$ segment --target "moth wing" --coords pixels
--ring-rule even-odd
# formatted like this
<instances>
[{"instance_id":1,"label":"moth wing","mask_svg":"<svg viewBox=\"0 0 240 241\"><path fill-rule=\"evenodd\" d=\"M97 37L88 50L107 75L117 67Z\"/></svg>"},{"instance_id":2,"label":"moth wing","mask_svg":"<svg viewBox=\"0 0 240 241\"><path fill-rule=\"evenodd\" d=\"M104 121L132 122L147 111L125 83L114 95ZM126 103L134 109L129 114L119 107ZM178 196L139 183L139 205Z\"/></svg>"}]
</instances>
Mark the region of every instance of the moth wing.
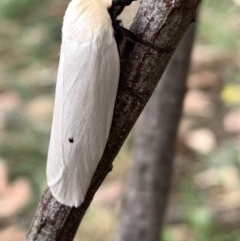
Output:
<instances>
[{"instance_id":1,"label":"moth wing","mask_svg":"<svg viewBox=\"0 0 240 241\"><path fill-rule=\"evenodd\" d=\"M79 206L83 201L95 170L101 158L106 145L111 125L117 90L119 77L119 56L116 43L111 30L107 32L102 32L93 36L91 41L79 44L77 41L71 41L67 39L63 39L56 87L54 113L49 148L47 166L47 177L48 185L54 197L60 202L69 206Z\"/></svg>"}]
</instances>

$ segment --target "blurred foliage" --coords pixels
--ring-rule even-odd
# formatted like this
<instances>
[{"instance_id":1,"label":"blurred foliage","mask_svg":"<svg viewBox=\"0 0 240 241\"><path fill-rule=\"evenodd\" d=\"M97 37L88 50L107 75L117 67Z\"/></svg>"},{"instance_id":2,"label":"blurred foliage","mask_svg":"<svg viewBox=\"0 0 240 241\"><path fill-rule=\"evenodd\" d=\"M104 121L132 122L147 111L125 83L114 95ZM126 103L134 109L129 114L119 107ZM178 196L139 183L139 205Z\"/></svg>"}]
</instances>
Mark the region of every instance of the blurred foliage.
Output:
<instances>
[{"instance_id":1,"label":"blurred foliage","mask_svg":"<svg viewBox=\"0 0 240 241\"><path fill-rule=\"evenodd\" d=\"M201 41L205 44L211 45L212 48L229 49L233 50L239 47L239 26L235 23L239 21L239 6L234 4L234 2L229 0L220 0L222 1L214 0L205 0L202 2L201 17L201 24L199 27L199 37Z\"/></svg>"},{"instance_id":2,"label":"blurred foliage","mask_svg":"<svg viewBox=\"0 0 240 241\"><path fill-rule=\"evenodd\" d=\"M222 93L222 95L223 101L230 105L239 106L240 106L240 84L230 83L226 85Z\"/></svg>"},{"instance_id":3,"label":"blurred foliage","mask_svg":"<svg viewBox=\"0 0 240 241\"><path fill-rule=\"evenodd\" d=\"M0 12L1 16L12 19L21 20L23 21L35 12L37 12L36 11L38 7L42 7L42 4L46 1L32 0L17 0L19 1L11 0L2 0L0 4L0 8L1 10Z\"/></svg>"},{"instance_id":4,"label":"blurred foliage","mask_svg":"<svg viewBox=\"0 0 240 241\"><path fill-rule=\"evenodd\" d=\"M0 89L0 96L4 93L3 102L7 104L0 112L1 116L0 121L0 156L8 163L10 182L20 177L24 176L31 180L34 198L29 208L27 212L25 211L21 214L28 215L34 210L41 195L46 182L46 158L51 125L51 118L46 117L34 118L34 115L38 115L39 109L32 107L30 110L30 105L39 97L48 95L50 99L53 98L56 78L56 74L60 41L61 37L61 26L64 9L68 1L59 2L40 0L2 0L0 3L0 18L1 22L0 35L0 70L1 74ZM13 95L17 97L18 103L11 97ZM43 106L47 110L50 106Z\"/></svg>"}]
</instances>

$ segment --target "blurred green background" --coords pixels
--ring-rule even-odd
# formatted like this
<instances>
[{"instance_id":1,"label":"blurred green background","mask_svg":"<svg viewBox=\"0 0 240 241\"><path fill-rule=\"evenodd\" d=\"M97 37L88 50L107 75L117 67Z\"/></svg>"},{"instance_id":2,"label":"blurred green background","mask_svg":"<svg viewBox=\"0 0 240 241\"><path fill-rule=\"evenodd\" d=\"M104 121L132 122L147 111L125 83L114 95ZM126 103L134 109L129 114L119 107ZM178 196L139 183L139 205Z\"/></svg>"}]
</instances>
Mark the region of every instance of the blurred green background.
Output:
<instances>
[{"instance_id":1,"label":"blurred green background","mask_svg":"<svg viewBox=\"0 0 240 241\"><path fill-rule=\"evenodd\" d=\"M180 128L170 203L166 219L166 227L164 231L164 241L204 241L208 240L225 241L240 241L240 213L240 82L240 0L204 0L201 10L199 28L189 80L189 88L184 107L184 116ZM23 0L1 0L0 5L0 169L0 240L17 241L22 240L31 220L42 193L46 186L45 165L51 126L54 93L61 35L62 16L69 1ZM110 240L117 224L127 171L132 161L131 150L134 137L132 133L115 161L114 169L98 192L82 224L76 240L93 241Z\"/></svg>"}]
</instances>

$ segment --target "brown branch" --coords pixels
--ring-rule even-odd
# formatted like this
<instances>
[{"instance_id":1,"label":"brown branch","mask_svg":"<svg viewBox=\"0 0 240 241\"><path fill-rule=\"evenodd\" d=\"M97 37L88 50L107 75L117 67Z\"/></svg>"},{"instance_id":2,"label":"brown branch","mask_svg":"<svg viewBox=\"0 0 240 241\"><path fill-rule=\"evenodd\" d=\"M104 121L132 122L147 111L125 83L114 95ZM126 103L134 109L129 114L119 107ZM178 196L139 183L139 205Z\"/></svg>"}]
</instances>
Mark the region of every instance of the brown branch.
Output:
<instances>
[{"instance_id":1,"label":"brown branch","mask_svg":"<svg viewBox=\"0 0 240 241\"><path fill-rule=\"evenodd\" d=\"M175 146L178 126L182 113L182 106L187 87L187 78L190 62L191 52L194 39L194 26L191 26L178 47L151 98L138 121L137 130L135 136L135 142L133 148L134 160L126 188L120 219L119 227L113 240L116 241L127 241L131 240L144 241L161 240L161 232L169 194L172 170L175 151Z\"/></svg>"},{"instance_id":2,"label":"brown branch","mask_svg":"<svg viewBox=\"0 0 240 241\"><path fill-rule=\"evenodd\" d=\"M72 208L62 205L55 200L48 189L45 192L36 212L26 239L26 241L72 241L80 223L95 193L105 178L112 168L112 163L127 136L147 102L156 86L174 51L162 52L156 51L155 49L139 44L127 42L124 50L122 59L120 80L112 126L108 142L102 158L96 170L84 201L78 208ZM133 23L131 29L139 38L152 44L159 49L165 48L170 49L175 48L189 25L190 25L193 19L200 0L144 0L141 4Z\"/></svg>"}]
</instances>

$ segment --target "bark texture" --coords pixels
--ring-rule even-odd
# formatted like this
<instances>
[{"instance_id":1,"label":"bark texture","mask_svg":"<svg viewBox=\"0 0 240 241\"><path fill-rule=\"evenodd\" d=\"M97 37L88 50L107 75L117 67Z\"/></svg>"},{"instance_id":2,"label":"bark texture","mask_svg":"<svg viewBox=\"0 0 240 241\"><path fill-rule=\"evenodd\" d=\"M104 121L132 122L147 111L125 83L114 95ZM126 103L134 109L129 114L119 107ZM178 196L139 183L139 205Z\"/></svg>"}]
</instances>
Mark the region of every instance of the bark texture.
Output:
<instances>
[{"instance_id":1,"label":"bark texture","mask_svg":"<svg viewBox=\"0 0 240 241\"><path fill-rule=\"evenodd\" d=\"M170 190L170 185L178 125L180 121L182 110L182 106L187 86L187 77L189 69L192 46L193 45L195 28L191 26L184 37L169 64L163 76L154 93L139 119L134 149L134 159L135 161L131 170L127 187L121 215L119 229L113 241L127 241L131 240L146 241L158 241L161 233L164 215L166 208L168 195Z\"/></svg>"},{"instance_id":2,"label":"bark texture","mask_svg":"<svg viewBox=\"0 0 240 241\"><path fill-rule=\"evenodd\" d=\"M155 50L161 48L175 49L185 31L193 19L200 0L143 0L132 25L131 30L141 39L149 42L153 44L155 48L148 47L141 44L127 42L123 51L121 67L121 74L111 130L105 151L92 179L91 183L84 201L78 208L72 208L62 205L55 200L48 189L45 192L36 212L26 239L26 241L69 241L73 240L78 227L95 193L106 176L112 170L112 162L148 100L156 86L169 60L174 51L163 52Z\"/></svg>"}]
</instances>

